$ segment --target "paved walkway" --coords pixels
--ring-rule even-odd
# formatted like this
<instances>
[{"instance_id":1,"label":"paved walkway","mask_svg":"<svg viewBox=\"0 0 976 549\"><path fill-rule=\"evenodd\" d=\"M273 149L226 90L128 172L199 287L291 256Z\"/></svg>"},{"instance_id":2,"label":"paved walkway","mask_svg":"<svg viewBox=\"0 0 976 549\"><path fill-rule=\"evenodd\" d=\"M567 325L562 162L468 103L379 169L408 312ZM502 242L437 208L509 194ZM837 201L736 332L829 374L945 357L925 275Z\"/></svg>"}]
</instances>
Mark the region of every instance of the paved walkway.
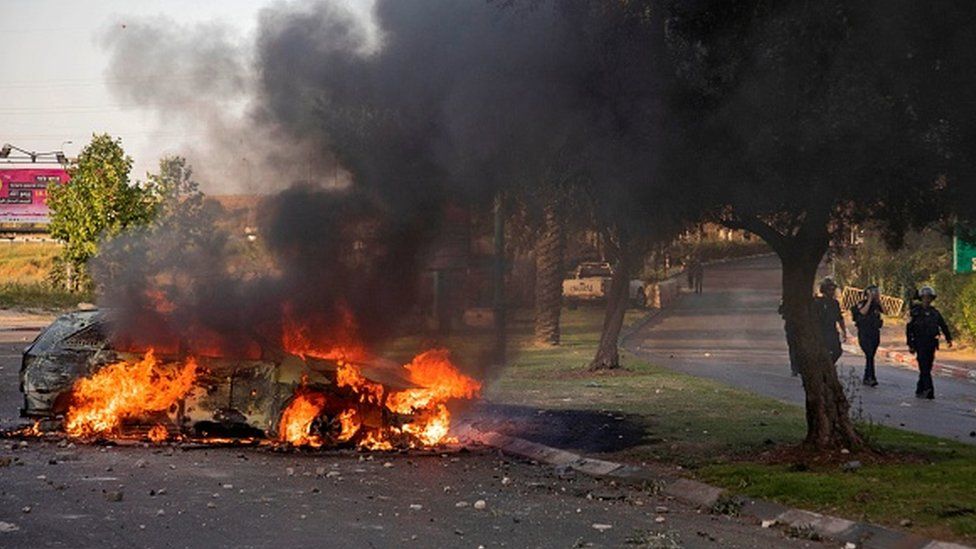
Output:
<instances>
[{"instance_id":1,"label":"paved walkway","mask_svg":"<svg viewBox=\"0 0 976 549\"><path fill-rule=\"evenodd\" d=\"M785 401L803 405L803 391L800 379L790 375L782 320L777 313L781 290L779 262L775 257L765 257L745 261L713 266L705 272L705 292L701 295L686 294L671 308L664 311L649 323L624 340L625 347L661 365L690 374L709 378ZM976 444L976 382L962 379L936 378L936 401L917 400L913 397L917 374L907 369L892 367L890 361L882 361L878 369L879 387L870 388L855 384L854 406L862 405L865 416L878 423ZM863 364L861 357L847 353L839 360L839 373L843 382L860 380Z\"/></svg>"}]
</instances>

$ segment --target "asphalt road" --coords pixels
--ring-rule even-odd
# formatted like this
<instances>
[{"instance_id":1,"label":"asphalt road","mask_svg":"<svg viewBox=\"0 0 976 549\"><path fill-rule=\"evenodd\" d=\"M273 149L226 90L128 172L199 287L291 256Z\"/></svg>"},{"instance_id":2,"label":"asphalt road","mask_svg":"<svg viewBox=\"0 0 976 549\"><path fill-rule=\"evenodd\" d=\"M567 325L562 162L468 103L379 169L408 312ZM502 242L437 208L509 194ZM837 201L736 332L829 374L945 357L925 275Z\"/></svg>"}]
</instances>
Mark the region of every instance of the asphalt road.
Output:
<instances>
[{"instance_id":1,"label":"asphalt road","mask_svg":"<svg viewBox=\"0 0 976 549\"><path fill-rule=\"evenodd\" d=\"M561 475L549 467L507 458L492 450L438 453L276 452L259 448L221 448L189 449L178 446L100 446L58 441L0 439L0 547L500 547L814 547L820 544L788 538L778 529L764 529L739 519L699 512L649 491L580 476ZM21 348L34 334L0 329L0 424L15 422L20 401L16 380ZM483 510L474 506L483 499Z\"/></svg>"},{"instance_id":2,"label":"asphalt road","mask_svg":"<svg viewBox=\"0 0 976 549\"><path fill-rule=\"evenodd\" d=\"M777 311L781 293L779 261L772 256L706 267L703 295L685 293L676 303L626 339L625 347L656 363L685 373L710 378L741 388L796 404L803 405L803 391L800 378L791 376L782 320ZM913 398L918 373L879 363L877 374L880 385L873 388L860 386L863 369L863 357L846 354L838 361L838 372L843 383L851 386L852 406L862 408L864 417L878 423L975 444L976 418L976 382L937 377L935 381L937 400L930 401Z\"/></svg>"}]
</instances>

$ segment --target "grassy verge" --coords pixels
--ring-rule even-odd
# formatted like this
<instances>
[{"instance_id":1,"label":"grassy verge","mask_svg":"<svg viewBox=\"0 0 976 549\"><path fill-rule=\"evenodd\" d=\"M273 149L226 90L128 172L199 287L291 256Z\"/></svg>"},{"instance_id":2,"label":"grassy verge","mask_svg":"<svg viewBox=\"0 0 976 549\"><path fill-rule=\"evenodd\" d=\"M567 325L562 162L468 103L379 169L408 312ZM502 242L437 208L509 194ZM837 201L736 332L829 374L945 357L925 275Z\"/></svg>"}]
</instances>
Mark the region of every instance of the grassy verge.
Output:
<instances>
[{"instance_id":1,"label":"grassy verge","mask_svg":"<svg viewBox=\"0 0 976 549\"><path fill-rule=\"evenodd\" d=\"M51 286L47 281L54 259L60 250L60 245L53 243L0 243L0 308L63 310L73 308L80 302L93 300L92 295L71 293Z\"/></svg>"},{"instance_id":2,"label":"grassy verge","mask_svg":"<svg viewBox=\"0 0 976 549\"><path fill-rule=\"evenodd\" d=\"M52 311L59 311L75 308L79 302L91 301L93 297L87 294L74 293L55 288L45 283L6 283L0 285L0 309L38 309Z\"/></svg>"},{"instance_id":3,"label":"grassy verge","mask_svg":"<svg viewBox=\"0 0 976 549\"><path fill-rule=\"evenodd\" d=\"M0 279L3 283L30 284L37 284L46 281L54 260L60 249L60 245L53 243L14 243L0 243Z\"/></svg>"},{"instance_id":4,"label":"grassy verge","mask_svg":"<svg viewBox=\"0 0 976 549\"><path fill-rule=\"evenodd\" d=\"M563 329L564 343L557 350L531 346L526 320L516 321L511 364L487 392L493 402L535 406L540 408L608 411L639 418L645 434L639 442L609 457L632 461L661 461L685 467L694 476L743 494L766 498L801 507L899 527L903 520L912 520L910 530L939 538L975 542L976 534L976 448L895 429L870 426L870 439L885 455L853 472L845 472L836 461L820 464L767 459L768 452L801 442L805 430L803 409L703 379L676 373L647 363L632 356L625 356L628 371L606 375L580 374L597 343L602 310L584 309L565 312Z\"/></svg>"}]
</instances>

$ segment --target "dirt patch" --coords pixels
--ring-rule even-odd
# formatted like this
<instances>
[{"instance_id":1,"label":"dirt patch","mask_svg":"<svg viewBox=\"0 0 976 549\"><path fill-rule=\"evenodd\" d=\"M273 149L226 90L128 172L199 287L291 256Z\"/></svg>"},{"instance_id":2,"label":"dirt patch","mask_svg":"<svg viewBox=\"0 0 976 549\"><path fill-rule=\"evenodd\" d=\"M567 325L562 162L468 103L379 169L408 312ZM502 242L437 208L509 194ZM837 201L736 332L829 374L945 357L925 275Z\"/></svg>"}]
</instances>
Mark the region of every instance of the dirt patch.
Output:
<instances>
[{"instance_id":1,"label":"dirt patch","mask_svg":"<svg viewBox=\"0 0 976 549\"><path fill-rule=\"evenodd\" d=\"M854 461L862 465L876 465L922 463L929 461L925 456L917 454L884 452L869 448L846 452L839 450L815 450L803 445L779 445L748 456L741 456L735 461L752 461L769 465L789 465L799 471L850 466Z\"/></svg>"}]
</instances>

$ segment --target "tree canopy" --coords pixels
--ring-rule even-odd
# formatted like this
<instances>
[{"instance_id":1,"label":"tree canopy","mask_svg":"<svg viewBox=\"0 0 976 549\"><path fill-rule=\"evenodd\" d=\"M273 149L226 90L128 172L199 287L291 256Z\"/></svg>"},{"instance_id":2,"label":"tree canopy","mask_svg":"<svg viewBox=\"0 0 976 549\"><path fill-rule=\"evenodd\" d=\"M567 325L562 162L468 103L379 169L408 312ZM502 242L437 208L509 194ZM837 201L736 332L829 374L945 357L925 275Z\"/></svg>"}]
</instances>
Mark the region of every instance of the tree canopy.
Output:
<instances>
[{"instance_id":1,"label":"tree canopy","mask_svg":"<svg viewBox=\"0 0 976 549\"><path fill-rule=\"evenodd\" d=\"M50 233L64 244L54 275L56 281L64 284L70 289L78 289L90 283L87 273L87 262L97 254L100 240L116 236L128 227L145 224L152 219L156 207L154 197L141 186L133 184L130 180L132 160L123 150L120 139L115 139L107 134L97 134L80 153L78 159L68 170L70 180L66 185L55 184L49 189L48 204L51 210Z\"/></svg>"},{"instance_id":2,"label":"tree canopy","mask_svg":"<svg viewBox=\"0 0 976 549\"><path fill-rule=\"evenodd\" d=\"M663 127L670 133L661 162L663 179L693 188L703 215L754 232L770 244L783 261L784 308L791 348L797 349L807 397L808 442L817 446L850 446L859 442L847 415L848 405L817 330L809 307L814 279L834 232L851 223L871 222L883 228L888 243L899 245L907 229L922 227L953 213L971 212L971 154L974 134L971 66L974 8L961 2L859 1L798 2L675 0L669 3L666 43L673 60L673 78Z\"/></svg>"}]
</instances>

